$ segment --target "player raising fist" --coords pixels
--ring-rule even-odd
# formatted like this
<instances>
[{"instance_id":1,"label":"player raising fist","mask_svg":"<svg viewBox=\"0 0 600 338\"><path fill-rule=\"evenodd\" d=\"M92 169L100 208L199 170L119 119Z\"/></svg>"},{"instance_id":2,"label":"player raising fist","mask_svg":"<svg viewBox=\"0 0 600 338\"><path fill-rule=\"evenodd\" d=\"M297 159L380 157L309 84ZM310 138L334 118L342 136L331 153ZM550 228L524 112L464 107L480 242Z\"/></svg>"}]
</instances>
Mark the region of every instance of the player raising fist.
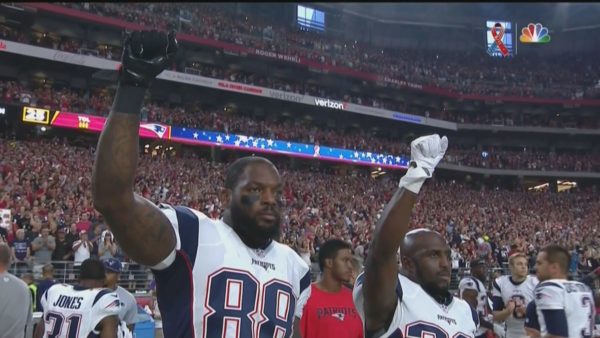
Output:
<instances>
[{"instance_id":1,"label":"player raising fist","mask_svg":"<svg viewBox=\"0 0 600 338\"><path fill-rule=\"evenodd\" d=\"M444 238L437 232L425 229L418 229L409 232L409 223L413 206L424 182L431 177L436 167L446 152L448 145L448 139L435 134L418 138L411 143L411 160L409 168L400 181L399 188L386 207L376 227L373 239L366 262L364 274L358 277L354 292L355 304L365 324L365 338L410 337L473 337L479 324L477 313L462 299L453 298L449 290L451 274L450 248ZM399 274L396 258L398 247L400 247L402 269Z\"/></svg>"},{"instance_id":2,"label":"player raising fist","mask_svg":"<svg viewBox=\"0 0 600 338\"><path fill-rule=\"evenodd\" d=\"M118 87L112 110L99 140L93 174L93 198L96 209L101 212L114 235L128 256L137 262L152 267L157 285L158 304L162 315L165 337L191 338L196 337L290 337L292 330L296 298L310 283L309 266L291 249L275 241L280 229L282 185L281 178L275 166L263 157L245 157L234 162L227 171L223 192L227 199L224 203L229 207L222 220L214 221L198 211L182 206L156 205L133 192L134 181L138 158L140 111L144 96L153 79L170 65L177 49L174 33L153 32L133 32L125 42Z\"/></svg>"}]
</instances>

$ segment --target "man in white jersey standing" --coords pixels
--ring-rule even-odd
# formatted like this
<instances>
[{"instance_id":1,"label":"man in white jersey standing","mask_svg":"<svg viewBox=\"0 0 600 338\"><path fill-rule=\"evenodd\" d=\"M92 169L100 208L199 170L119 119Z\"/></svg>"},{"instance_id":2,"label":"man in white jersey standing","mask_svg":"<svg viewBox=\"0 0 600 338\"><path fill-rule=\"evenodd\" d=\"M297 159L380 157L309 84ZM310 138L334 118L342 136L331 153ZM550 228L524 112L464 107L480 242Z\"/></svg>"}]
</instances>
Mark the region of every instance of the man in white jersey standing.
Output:
<instances>
[{"instance_id":1,"label":"man in white jersey standing","mask_svg":"<svg viewBox=\"0 0 600 338\"><path fill-rule=\"evenodd\" d=\"M557 245L549 245L538 252L536 263L536 272L540 281L535 290L535 300L528 305L528 316L526 326L531 336L540 337L587 338L592 337L594 327L595 313L594 297L590 288L586 285L577 281L571 281L567 279L570 255L567 249Z\"/></svg>"},{"instance_id":2,"label":"man in white jersey standing","mask_svg":"<svg viewBox=\"0 0 600 338\"><path fill-rule=\"evenodd\" d=\"M105 275L104 265L99 260L87 259L82 263L79 280L79 285L55 284L48 289L41 297L41 303L43 307L43 324L38 325L34 334L34 338L86 338L90 337L111 338L119 337L118 333L120 301L116 293L103 288Z\"/></svg>"},{"instance_id":3,"label":"man in white jersey standing","mask_svg":"<svg viewBox=\"0 0 600 338\"><path fill-rule=\"evenodd\" d=\"M156 281L159 308L162 316L165 337L189 338L194 337L214 338L291 337L296 299L304 289L310 285L309 268L292 249L275 241L279 234L282 202L282 182L276 167L267 159L260 157L245 157L234 162L227 170L223 192L224 202L228 207L222 220L212 220L200 212L183 206L155 205L133 191L138 159L140 112L144 96L155 77L171 64L177 49L174 31L168 34L153 32L131 32L124 44L122 62L114 104L98 143L96 160L93 168L92 189L94 206L104 217L109 227L127 255L138 263L152 267Z\"/></svg>"},{"instance_id":4,"label":"man in white jersey standing","mask_svg":"<svg viewBox=\"0 0 600 338\"><path fill-rule=\"evenodd\" d=\"M425 229L409 230L409 224L411 213L421 187L427 178L431 177L436 166L442 158L448 146L447 137L440 138L438 134L418 138L411 143L411 162L405 175L401 178L398 189L384 210L375 229L365 266L365 272L357 278L354 293L354 302L364 324L365 338L393 338L408 337L461 338L474 337L479 324L478 315L464 300L452 297L449 291L451 276L451 250L446 241L439 233ZM396 257L399 246L402 266L400 274Z\"/></svg>"},{"instance_id":5,"label":"man in white jersey standing","mask_svg":"<svg viewBox=\"0 0 600 338\"><path fill-rule=\"evenodd\" d=\"M494 325L487 316L491 314L491 310L489 307L487 289L484 284L487 280L488 270L487 263L481 259L470 261L470 275L463 278L459 283L459 287L460 297L469 303L478 313L480 322L480 327L477 332L477 338L484 338L487 330L494 330Z\"/></svg>"},{"instance_id":6,"label":"man in white jersey standing","mask_svg":"<svg viewBox=\"0 0 600 338\"><path fill-rule=\"evenodd\" d=\"M534 299L534 288L538 283L538 279L534 276L528 275L528 261L527 256L522 253L515 253L509 257L509 266L511 275L500 276L494 280L492 289L493 317L496 322L505 322L506 332L506 338L523 338L527 337L525 329L525 321L527 305Z\"/></svg>"},{"instance_id":7,"label":"man in white jersey standing","mask_svg":"<svg viewBox=\"0 0 600 338\"><path fill-rule=\"evenodd\" d=\"M105 287L117 293L121 301L121 310L119 313L119 317L120 321L124 321L130 332L134 332L135 328L135 322L137 314L137 303L135 298L129 291L118 285L120 274L122 269L122 265L120 261L114 258L108 258L103 261L106 273Z\"/></svg>"}]
</instances>

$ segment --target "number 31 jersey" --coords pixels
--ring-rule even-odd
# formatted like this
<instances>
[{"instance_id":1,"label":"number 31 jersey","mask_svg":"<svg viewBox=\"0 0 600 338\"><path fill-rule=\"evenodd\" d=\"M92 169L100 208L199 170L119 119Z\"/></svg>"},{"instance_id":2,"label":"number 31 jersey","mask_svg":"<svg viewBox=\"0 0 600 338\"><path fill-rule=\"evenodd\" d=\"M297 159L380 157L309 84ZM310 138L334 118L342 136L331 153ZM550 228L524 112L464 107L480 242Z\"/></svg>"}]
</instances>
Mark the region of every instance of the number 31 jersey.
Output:
<instances>
[{"instance_id":1,"label":"number 31 jersey","mask_svg":"<svg viewBox=\"0 0 600 338\"><path fill-rule=\"evenodd\" d=\"M112 315L117 316L121 308L121 303L117 294L107 289L99 288L94 288L90 289L81 287L64 284L55 284L48 289L41 297L41 303L44 309L44 338L61 338L98 337L99 332L95 329L102 319Z\"/></svg>"},{"instance_id":2,"label":"number 31 jersey","mask_svg":"<svg viewBox=\"0 0 600 338\"><path fill-rule=\"evenodd\" d=\"M160 208L170 221L177 238L176 257L173 263L165 269L153 271L156 279L158 305L162 315L165 337L192 338L230 338L291 337L296 301L302 291L310 285L309 267L290 247L273 241L265 249L253 249L246 246L233 229L222 221L213 220L198 211L186 207L161 204Z\"/></svg>"}]
</instances>

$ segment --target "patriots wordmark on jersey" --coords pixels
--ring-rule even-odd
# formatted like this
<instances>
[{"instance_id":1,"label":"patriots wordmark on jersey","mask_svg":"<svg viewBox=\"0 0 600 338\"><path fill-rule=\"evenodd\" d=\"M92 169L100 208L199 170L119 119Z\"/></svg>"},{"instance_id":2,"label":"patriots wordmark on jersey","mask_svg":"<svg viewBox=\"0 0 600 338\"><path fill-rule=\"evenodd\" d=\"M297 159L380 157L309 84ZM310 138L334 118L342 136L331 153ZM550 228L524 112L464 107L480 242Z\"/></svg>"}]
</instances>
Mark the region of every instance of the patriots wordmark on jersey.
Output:
<instances>
[{"instance_id":1,"label":"patriots wordmark on jersey","mask_svg":"<svg viewBox=\"0 0 600 338\"><path fill-rule=\"evenodd\" d=\"M154 270L157 286L158 305L162 315L165 337L240 338L291 337L296 302L301 292L310 285L310 275L308 265L290 248L273 240L266 248L256 250L246 246L234 230L221 220L213 220L198 211L185 207L161 204L160 208L169 219L177 238L175 261L163 270Z\"/></svg>"},{"instance_id":2,"label":"patriots wordmark on jersey","mask_svg":"<svg viewBox=\"0 0 600 338\"><path fill-rule=\"evenodd\" d=\"M455 297L446 305L440 304L424 291L420 285L400 274L398 276L399 281L397 291L398 300L395 312L391 323L387 330L380 338L428 337L435 338L473 338L479 326L479 319L477 314L466 301ZM364 315L363 306L364 302L363 289L364 274L358 277L353 293L354 303L364 325Z\"/></svg>"}]
</instances>

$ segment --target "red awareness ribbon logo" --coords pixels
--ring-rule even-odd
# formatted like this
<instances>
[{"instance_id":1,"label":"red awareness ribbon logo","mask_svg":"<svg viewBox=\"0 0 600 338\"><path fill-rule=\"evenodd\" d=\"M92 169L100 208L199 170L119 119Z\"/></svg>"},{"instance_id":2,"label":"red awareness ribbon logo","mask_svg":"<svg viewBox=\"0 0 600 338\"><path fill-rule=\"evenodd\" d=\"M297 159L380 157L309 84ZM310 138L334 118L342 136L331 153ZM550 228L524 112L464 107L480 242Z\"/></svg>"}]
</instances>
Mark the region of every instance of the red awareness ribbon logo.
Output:
<instances>
[{"instance_id":1,"label":"red awareness ribbon logo","mask_svg":"<svg viewBox=\"0 0 600 338\"><path fill-rule=\"evenodd\" d=\"M508 56L509 52L508 50L502 41L502 38L504 34L505 30L505 29L501 23L496 23L491 29L491 34L495 41L495 43L500 51L505 57Z\"/></svg>"}]
</instances>

